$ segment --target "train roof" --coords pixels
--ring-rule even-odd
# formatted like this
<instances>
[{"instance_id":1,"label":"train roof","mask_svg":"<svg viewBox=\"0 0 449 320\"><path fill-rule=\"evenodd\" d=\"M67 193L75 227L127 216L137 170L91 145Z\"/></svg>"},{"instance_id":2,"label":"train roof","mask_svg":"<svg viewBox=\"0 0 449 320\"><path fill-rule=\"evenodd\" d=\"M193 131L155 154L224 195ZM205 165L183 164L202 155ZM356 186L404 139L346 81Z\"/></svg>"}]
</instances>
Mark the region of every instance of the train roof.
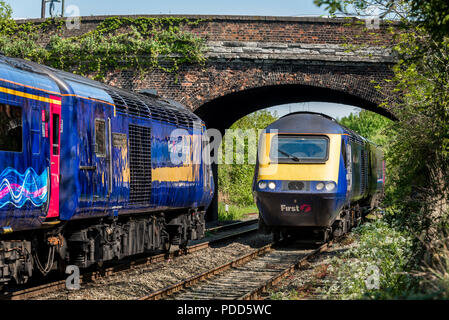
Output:
<instances>
[{"instance_id":1,"label":"train roof","mask_svg":"<svg viewBox=\"0 0 449 320\"><path fill-rule=\"evenodd\" d=\"M116 106L117 111L131 115L144 117L184 126L191 127L199 127L203 121L190 110L176 101L151 94L147 95L121 89L84 77L25 60L16 58L12 58L0 55L0 63L14 69L18 72L31 73L39 79L34 79L28 76L20 77L20 81L28 79L28 83L23 84L30 85L47 90L51 87L52 91L60 91L64 93L74 94L78 96L91 98L102 101Z\"/></svg>"},{"instance_id":2,"label":"train roof","mask_svg":"<svg viewBox=\"0 0 449 320\"><path fill-rule=\"evenodd\" d=\"M377 147L379 147L371 141L365 138L348 128L340 124L333 118L325 114L305 111L287 114L265 128L266 131L273 130L278 130L279 133L317 134L348 134L353 139L360 143L367 142Z\"/></svg>"},{"instance_id":3,"label":"train roof","mask_svg":"<svg viewBox=\"0 0 449 320\"><path fill-rule=\"evenodd\" d=\"M337 121L331 117L320 113L308 112L294 112L286 115L269 125L265 130L277 130L282 133L321 134L319 133L338 134L342 134L347 133L344 127L337 123Z\"/></svg>"}]
</instances>

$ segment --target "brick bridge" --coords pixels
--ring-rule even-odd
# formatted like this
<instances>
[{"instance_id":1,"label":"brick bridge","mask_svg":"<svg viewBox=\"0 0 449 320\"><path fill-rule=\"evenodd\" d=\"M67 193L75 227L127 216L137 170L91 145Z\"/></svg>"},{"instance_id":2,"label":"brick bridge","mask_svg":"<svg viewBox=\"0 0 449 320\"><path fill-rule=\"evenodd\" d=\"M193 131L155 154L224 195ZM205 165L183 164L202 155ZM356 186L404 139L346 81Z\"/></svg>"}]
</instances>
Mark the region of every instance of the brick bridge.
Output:
<instances>
[{"instance_id":1,"label":"brick bridge","mask_svg":"<svg viewBox=\"0 0 449 320\"><path fill-rule=\"evenodd\" d=\"M107 78L107 82L113 85L133 90L144 88L155 88L160 95L178 100L189 107L206 121L207 125L223 131L242 116L262 108L287 103L313 101L334 102L355 105L394 118L388 111L377 107L384 97L375 89L375 82L392 76L391 67L393 60L387 47L391 45L391 36L383 25L377 30L367 30L363 21L309 17L206 16L185 16L191 19L205 19L197 26L184 26L188 30L206 39L209 49L206 55L208 59L204 66L194 65L183 65L178 75L179 81L175 82L175 76L159 70L152 71L143 80L131 71L122 71L112 72ZM103 16L82 17L80 30L66 30L64 36L80 35L93 29L107 17ZM26 20L37 23L44 20ZM164 17L148 15L144 17Z\"/></svg>"},{"instance_id":2,"label":"brick bridge","mask_svg":"<svg viewBox=\"0 0 449 320\"><path fill-rule=\"evenodd\" d=\"M261 17L239 16L186 16L192 19L206 19L196 26L186 26L185 28L206 39L209 48L206 65L183 65L178 73L179 81L175 82L175 76L159 70L152 71L143 80L130 71L122 71L112 72L107 78L107 82L113 85L133 90L144 88L155 88L160 95L178 100L189 107L205 121L208 127L218 129L222 132L242 116L263 108L286 103L313 101L333 102L354 105L394 118L390 112L377 106L386 98L375 89L375 82L392 76L391 67L394 61L388 49L392 41L385 25L376 30L367 30L363 21L309 17ZM66 31L67 36L82 34L93 29L106 17L82 17L81 29ZM216 177L218 168L214 168ZM32 20L37 23L43 20Z\"/></svg>"}]
</instances>

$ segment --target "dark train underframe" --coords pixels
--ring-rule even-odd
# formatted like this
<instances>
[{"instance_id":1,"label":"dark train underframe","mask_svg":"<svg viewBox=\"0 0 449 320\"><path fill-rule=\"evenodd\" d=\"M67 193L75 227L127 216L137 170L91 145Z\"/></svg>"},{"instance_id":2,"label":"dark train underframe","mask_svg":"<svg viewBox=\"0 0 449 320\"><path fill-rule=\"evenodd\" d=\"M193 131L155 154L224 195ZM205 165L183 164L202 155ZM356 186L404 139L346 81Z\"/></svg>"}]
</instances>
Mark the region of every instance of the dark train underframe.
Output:
<instances>
[{"instance_id":1,"label":"dark train underframe","mask_svg":"<svg viewBox=\"0 0 449 320\"><path fill-rule=\"evenodd\" d=\"M373 210L373 206L366 206L366 203L359 203L349 206L345 206L340 212L337 219L328 227L300 227L296 226L292 227L286 226L275 226L277 227L268 226L264 223L263 219L259 217L259 230L264 234L273 234L273 240L277 242L279 241L296 240L303 240L318 243L323 243L329 241L330 239L339 237L350 231L350 229L360 224L363 218Z\"/></svg>"},{"instance_id":2,"label":"dark train underframe","mask_svg":"<svg viewBox=\"0 0 449 320\"><path fill-rule=\"evenodd\" d=\"M131 215L79 221L62 222L54 227L44 230L22 232L12 235L4 235L0 245L0 288L5 284L12 281L16 284L26 283L36 272L45 275L56 270L64 273L66 265L75 265L81 268L87 268L94 265L102 265L104 261L117 260L130 256L146 253L152 253L162 250L167 251L173 243L181 248L186 247L189 240L196 240L204 237L205 229L204 210L201 211L190 209L188 213L176 210L148 215Z\"/></svg>"}]
</instances>

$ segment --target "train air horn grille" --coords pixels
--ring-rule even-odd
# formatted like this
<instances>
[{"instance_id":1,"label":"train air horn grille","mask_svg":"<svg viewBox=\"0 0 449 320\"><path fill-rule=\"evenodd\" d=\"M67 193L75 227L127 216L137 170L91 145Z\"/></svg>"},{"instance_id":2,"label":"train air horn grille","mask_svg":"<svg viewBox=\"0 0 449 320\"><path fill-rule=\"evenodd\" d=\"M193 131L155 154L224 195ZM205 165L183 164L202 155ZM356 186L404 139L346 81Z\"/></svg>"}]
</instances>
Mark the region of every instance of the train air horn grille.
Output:
<instances>
[{"instance_id":1,"label":"train air horn grille","mask_svg":"<svg viewBox=\"0 0 449 320\"><path fill-rule=\"evenodd\" d=\"M292 181L288 183L288 189L291 190L303 190L305 186L303 182L299 181Z\"/></svg>"}]
</instances>

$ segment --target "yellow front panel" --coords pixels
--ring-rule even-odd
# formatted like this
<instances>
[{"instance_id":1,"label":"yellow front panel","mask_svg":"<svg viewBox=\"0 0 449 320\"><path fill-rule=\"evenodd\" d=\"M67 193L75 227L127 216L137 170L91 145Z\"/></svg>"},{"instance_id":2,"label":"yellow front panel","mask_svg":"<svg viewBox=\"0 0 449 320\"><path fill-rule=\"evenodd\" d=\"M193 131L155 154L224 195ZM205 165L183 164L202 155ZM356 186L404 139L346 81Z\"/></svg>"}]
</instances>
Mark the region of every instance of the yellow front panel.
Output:
<instances>
[{"instance_id":1,"label":"yellow front panel","mask_svg":"<svg viewBox=\"0 0 449 320\"><path fill-rule=\"evenodd\" d=\"M275 134L269 133L265 133L263 139L263 146L259 156L259 171L258 180L290 180L313 181L338 181L338 174L340 161L341 139L341 134L322 134L329 138L329 157L325 164L297 164L293 163L285 164L280 164L270 163L269 155L271 146L271 140Z\"/></svg>"}]
</instances>

